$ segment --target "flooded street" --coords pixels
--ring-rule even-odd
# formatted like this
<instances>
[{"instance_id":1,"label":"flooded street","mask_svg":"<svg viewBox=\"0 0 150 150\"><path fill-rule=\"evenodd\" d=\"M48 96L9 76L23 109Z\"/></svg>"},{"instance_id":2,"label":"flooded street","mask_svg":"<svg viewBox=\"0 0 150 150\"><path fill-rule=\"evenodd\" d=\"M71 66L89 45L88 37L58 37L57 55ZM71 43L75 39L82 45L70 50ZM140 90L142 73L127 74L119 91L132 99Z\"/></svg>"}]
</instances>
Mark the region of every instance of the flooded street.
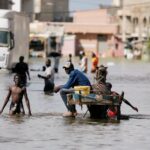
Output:
<instances>
[{"instance_id":1,"label":"flooded street","mask_svg":"<svg viewBox=\"0 0 150 150\"><path fill-rule=\"evenodd\" d=\"M84 107L82 111L78 105L77 108L79 115L75 118L63 118L62 113L66 110L58 92L53 95L44 95L43 91L44 81L36 76L41 71L30 71L31 79L27 88L29 98L31 103L32 117L25 116L23 117L16 116L10 117L8 113L10 103L8 103L3 113L0 117L0 145L2 150L8 150L12 149L19 150L64 150L62 149L71 150L86 150L97 149L106 150L133 150L131 149L140 150L149 150L150 148L150 99L150 63L123 61L114 63L110 62L104 62L104 64L108 64L108 76L107 80L113 84L112 90L119 92L117 93L125 92L125 98L129 100L134 105L138 107L139 111L138 113L131 109L130 107L123 103L122 106L122 113L130 115L130 120L121 120L120 122L110 121L91 120L89 117L89 113L84 117L83 117L87 109ZM1 95L0 106L2 106L5 97L7 93L8 86L13 82L13 74L11 74L6 71L0 71L0 78L1 80L0 85ZM68 77L62 68L65 59L61 59L59 73L55 77L55 81L56 85L63 84L67 81ZM34 59L30 59L30 69L41 69L45 60L33 58ZM93 84L94 83L93 76L89 73L87 74ZM77 61L74 60L74 62L78 68ZM27 109L25 104L25 109L27 114Z\"/></svg>"}]
</instances>

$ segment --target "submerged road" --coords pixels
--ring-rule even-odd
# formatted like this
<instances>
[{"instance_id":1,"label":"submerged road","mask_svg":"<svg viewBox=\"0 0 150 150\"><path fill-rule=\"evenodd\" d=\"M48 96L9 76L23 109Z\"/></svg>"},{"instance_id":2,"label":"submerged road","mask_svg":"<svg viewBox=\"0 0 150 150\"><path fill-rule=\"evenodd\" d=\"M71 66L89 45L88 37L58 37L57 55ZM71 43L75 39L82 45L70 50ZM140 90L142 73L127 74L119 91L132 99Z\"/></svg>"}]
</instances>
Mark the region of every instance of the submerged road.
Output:
<instances>
[{"instance_id":1,"label":"submerged road","mask_svg":"<svg viewBox=\"0 0 150 150\"><path fill-rule=\"evenodd\" d=\"M62 149L71 150L89 150L93 149L110 150L127 150L131 149L142 150L150 150L150 101L150 63L136 61L136 62L127 61L115 62L110 62L104 61L103 64L108 66L108 74L107 81L111 82L113 86L111 89L120 93L123 91L125 92L125 98L129 100L131 103L139 108L138 114L125 104L122 105L122 114L129 114L131 118L128 120L123 120L119 123L110 121L109 122L97 120L91 120L88 113L84 119L83 117L86 110L85 106L82 111L78 105L77 108L79 115L75 118L63 118L62 113L66 110L59 94L54 93L54 94L50 96L43 93L44 81L38 78L37 75L41 71L31 71L31 81L29 81L27 89L33 116L31 117L26 116L22 117L16 117L18 116L11 117L8 115L9 103L0 117L0 143L1 149L6 150L14 149L19 150L27 150L25 149L34 150L40 149L47 150L58 150ZM13 83L13 74L6 72L8 71L0 70L0 85L1 95L0 106L2 106L5 97L7 93L8 86ZM60 61L59 73L55 75L55 84L57 85L65 83L67 81L68 77L62 68L65 60L65 58ZM30 69L41 69L45 60L37 58L31 58L29 65ZM94 75L90 75L90 70L87 75L92 83L94 83ZM73 61L76 67L79 68L78 60L74 59ZM25 107L27 112L26 105Z\"/></svg>"}]
</instances>

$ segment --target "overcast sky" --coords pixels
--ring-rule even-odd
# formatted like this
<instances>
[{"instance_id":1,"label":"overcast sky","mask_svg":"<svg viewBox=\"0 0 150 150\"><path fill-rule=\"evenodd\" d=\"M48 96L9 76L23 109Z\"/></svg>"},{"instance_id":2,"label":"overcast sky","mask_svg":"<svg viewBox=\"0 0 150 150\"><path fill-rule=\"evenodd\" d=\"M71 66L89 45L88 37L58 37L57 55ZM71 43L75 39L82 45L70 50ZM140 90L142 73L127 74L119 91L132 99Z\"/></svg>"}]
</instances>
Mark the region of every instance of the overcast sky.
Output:
<instances>
[{"instance_id":1,"label":"overcast sky","mask_svg":"<svg viewBox=\"0 0 150 150\"><path fill-rule=\"evenodd\" d=\"M102 4L107 4L105 5L110 4L111 4L112 0L70 0L70 7L69 5L70 11L77 10L81 10L92 9L99 8L99 5Z\"/></svg>"}]
</instances>

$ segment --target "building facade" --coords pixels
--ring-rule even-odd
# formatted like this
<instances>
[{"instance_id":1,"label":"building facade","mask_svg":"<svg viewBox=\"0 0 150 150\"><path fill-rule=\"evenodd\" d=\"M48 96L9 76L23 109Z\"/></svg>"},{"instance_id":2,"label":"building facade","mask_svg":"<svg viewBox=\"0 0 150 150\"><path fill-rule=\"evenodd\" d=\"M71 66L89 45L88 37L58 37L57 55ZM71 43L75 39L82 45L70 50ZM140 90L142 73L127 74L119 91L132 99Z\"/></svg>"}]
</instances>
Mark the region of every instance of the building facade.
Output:
<instances>
[{"instance_id":1,"label":"building facade","mask_svg":"<svg viewBox=\"0 0 150 150\"><path fill-rule=\"evenodd\" d=\"M0 3L0 8L3 9L10 9L18 11L22 11L28 14L30 18L31 21L35 20L42 21L56 21L60 22L69 20L69 0L16 0L1 0Z\"/></svg>"},{"instance_id":2,"label":"building facade","mask_svg":"<svg viewBox=\"0 0 150 150\"><path fill-rule=\"evenodd\" d=\"M123 41L132 40L136 39L137 40L144 40L148 38L150 33L150 0L141 0L123 0L121 8L118 12L119 21L120 27L120 34L122 37Z\"/></svg>"},{"instance_id":3,"label":"building facade","mask_svg":"<svg viewBox=\"0 0 150 150\"><path fill-rule=\"evenodd\" d=\"M22 10L28 13L31 18L33 18L30 20L47 21L56 21L60 22L65 21L69 18L69 0L38 0L22 0Z\"/></svg>"},{"instance_id":4,"label":"building facade","mask_svg":"<svg viewBox=\"0 0 150 150\"><path fill-rule=\"evenodd\" d=\"M84 50L87 54L91 54L91 52L94 52L99 54L103 56L121 56L123 55L122 46L121 40L117 37L119 27L116 19L117 19L113 13L115 13L114 8L113 11L110 7L110 9L101 9L85 11L81 11L77 12L74 14L73 23L67 24L65 24L65 33L72 34L76 36L76 50L75 54L78 55L81 50Z\"/></svg>"}]
</instances>

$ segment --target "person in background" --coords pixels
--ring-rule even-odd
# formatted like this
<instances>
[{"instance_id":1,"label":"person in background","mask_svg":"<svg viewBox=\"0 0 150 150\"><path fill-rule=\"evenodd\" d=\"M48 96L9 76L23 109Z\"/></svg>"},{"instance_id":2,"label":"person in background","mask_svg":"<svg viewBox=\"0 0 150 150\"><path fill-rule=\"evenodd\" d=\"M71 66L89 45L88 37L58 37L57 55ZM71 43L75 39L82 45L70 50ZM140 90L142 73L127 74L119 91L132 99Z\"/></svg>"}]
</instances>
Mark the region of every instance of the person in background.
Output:
<instances>
[{"instance_id":1,"label":"person in background","mask_svg":"<svg viewBox=\"0 0 150 150\"><path fill-rule=\"evenodd\" d=\"M91 73L95 73L98 66L98 62L99 62L98 58L95 53L92 52L92 64Z\"/></svg>"},{"instance_id":2,"label":"person in background","mask_svg":"<svg viewBox=\"0 0 150 150\"><path fill-rule=\"evenodd\" d=\"M33 114L31 114L30 103L28 97L26 88L24 87L22 87L21 83L21 79L19 75L17 73L14 77L14 80L15 84L9 87L9 90L4 102L4 103L1 110L0 109L0 114L2 113L5 107L10 99L11 96L12 101L11 101L9 113L10 115L21 114L25 114L25 113L22 100L24 95L26 103L28 110L28 114L31 115Z\"/></svg>"},{"instance_id":3,"label":"person in background","mask_svg":"<svg viewBox=\"0 0 150 150\"><path fill-rule=\"evenodd\" d=\"M45 74L43 75L38 74L38 77L44 79L45 84L44 87L43 92L44 90L45 94L48 94L53 92L54 86L54 72L51 66L51 60L49 59L46 60L46 64L43 68L43 71L45 71Z\"/></svg>"},{"instance_id":4,"label":"person in background","mask_svg":"<svg viewBox=\"0 0 150 150\"><path fill-rule=\"evenodd\" d=\"M81 50L79 52L79 58L80 62L83 56L83 52L85 51Z\"/></svg>"},{"instance_id":5,"label":"person in background","mask_svg":"<svg viewBox=\"0 0 150 150\"><path fill-rule=\"evenodd\" d=\"M69 60L68 61L72 63L72 54L69 54Z\"/></svg>"},{"instance_id":6,"label":"person in background","mask_svg":"<svg viewBox=\"0 0 150 150\"><path fill-rule=\"evenodd\" d=\"M60 57L61 56L58 56L54 58L54 69L55 73L58 73L59 69Z\"/></svg>"},{"instance_id":7,"label":"person in background","mask_svg":"<svg viewBox=\"0 0 150 150\"><path fill-rule=\"evenodd\" d=\"M57 52L58 55L55 57L54 58L54 69L55 73L58 73L59 71L59 67L61 55L61 49L59 44L58 48L59 46L59 50Z\"/></svg>"},{"instance_id":8,"label":"person in background","mask_svg":"<svg viewBox=\"0 0 150 150\"><path fill-rule=\"evenodd\" d=\"M19 75L21 79L21 83L22 85L26 85L27 81L27 75L29 80L30 80L30 76L28 64L25 62L24 61L24 56L20 56L19 58L19 62L18 62L13 70L13 71Z\"/></svg>"},{"instance_id":9,"label":"person in background","mask_svg":"<svg viewBox=\"0 0 150 150\"><path fill-rule=\"evenodd\" d=\"M88 69L88 58L86 56L84 51L82 54L82 58L80 62L80 67L82 72L87 73Z\"/></svg>"},{"instance_id":10,"label":"person in background","mask_svg":"<svg viewBox=\"0 0 150 150\"><path fill-rule=\"evenodd\" d=\"M64 117L75 117L77 115L77 111L76 110L75 105L67 105L67 94L75 92L74 91L74 86L90 86L91 88L91 84L88 78L80 71L76 69L74 69L74 67L72 63L68 61L63 67L65 71L69 76L69 78L66 84L57 86L54 89L54 90L57 94L58 91L60 91L60 94L63 101L68 111L63 114Z\"/></svg>"}]
</instances>

